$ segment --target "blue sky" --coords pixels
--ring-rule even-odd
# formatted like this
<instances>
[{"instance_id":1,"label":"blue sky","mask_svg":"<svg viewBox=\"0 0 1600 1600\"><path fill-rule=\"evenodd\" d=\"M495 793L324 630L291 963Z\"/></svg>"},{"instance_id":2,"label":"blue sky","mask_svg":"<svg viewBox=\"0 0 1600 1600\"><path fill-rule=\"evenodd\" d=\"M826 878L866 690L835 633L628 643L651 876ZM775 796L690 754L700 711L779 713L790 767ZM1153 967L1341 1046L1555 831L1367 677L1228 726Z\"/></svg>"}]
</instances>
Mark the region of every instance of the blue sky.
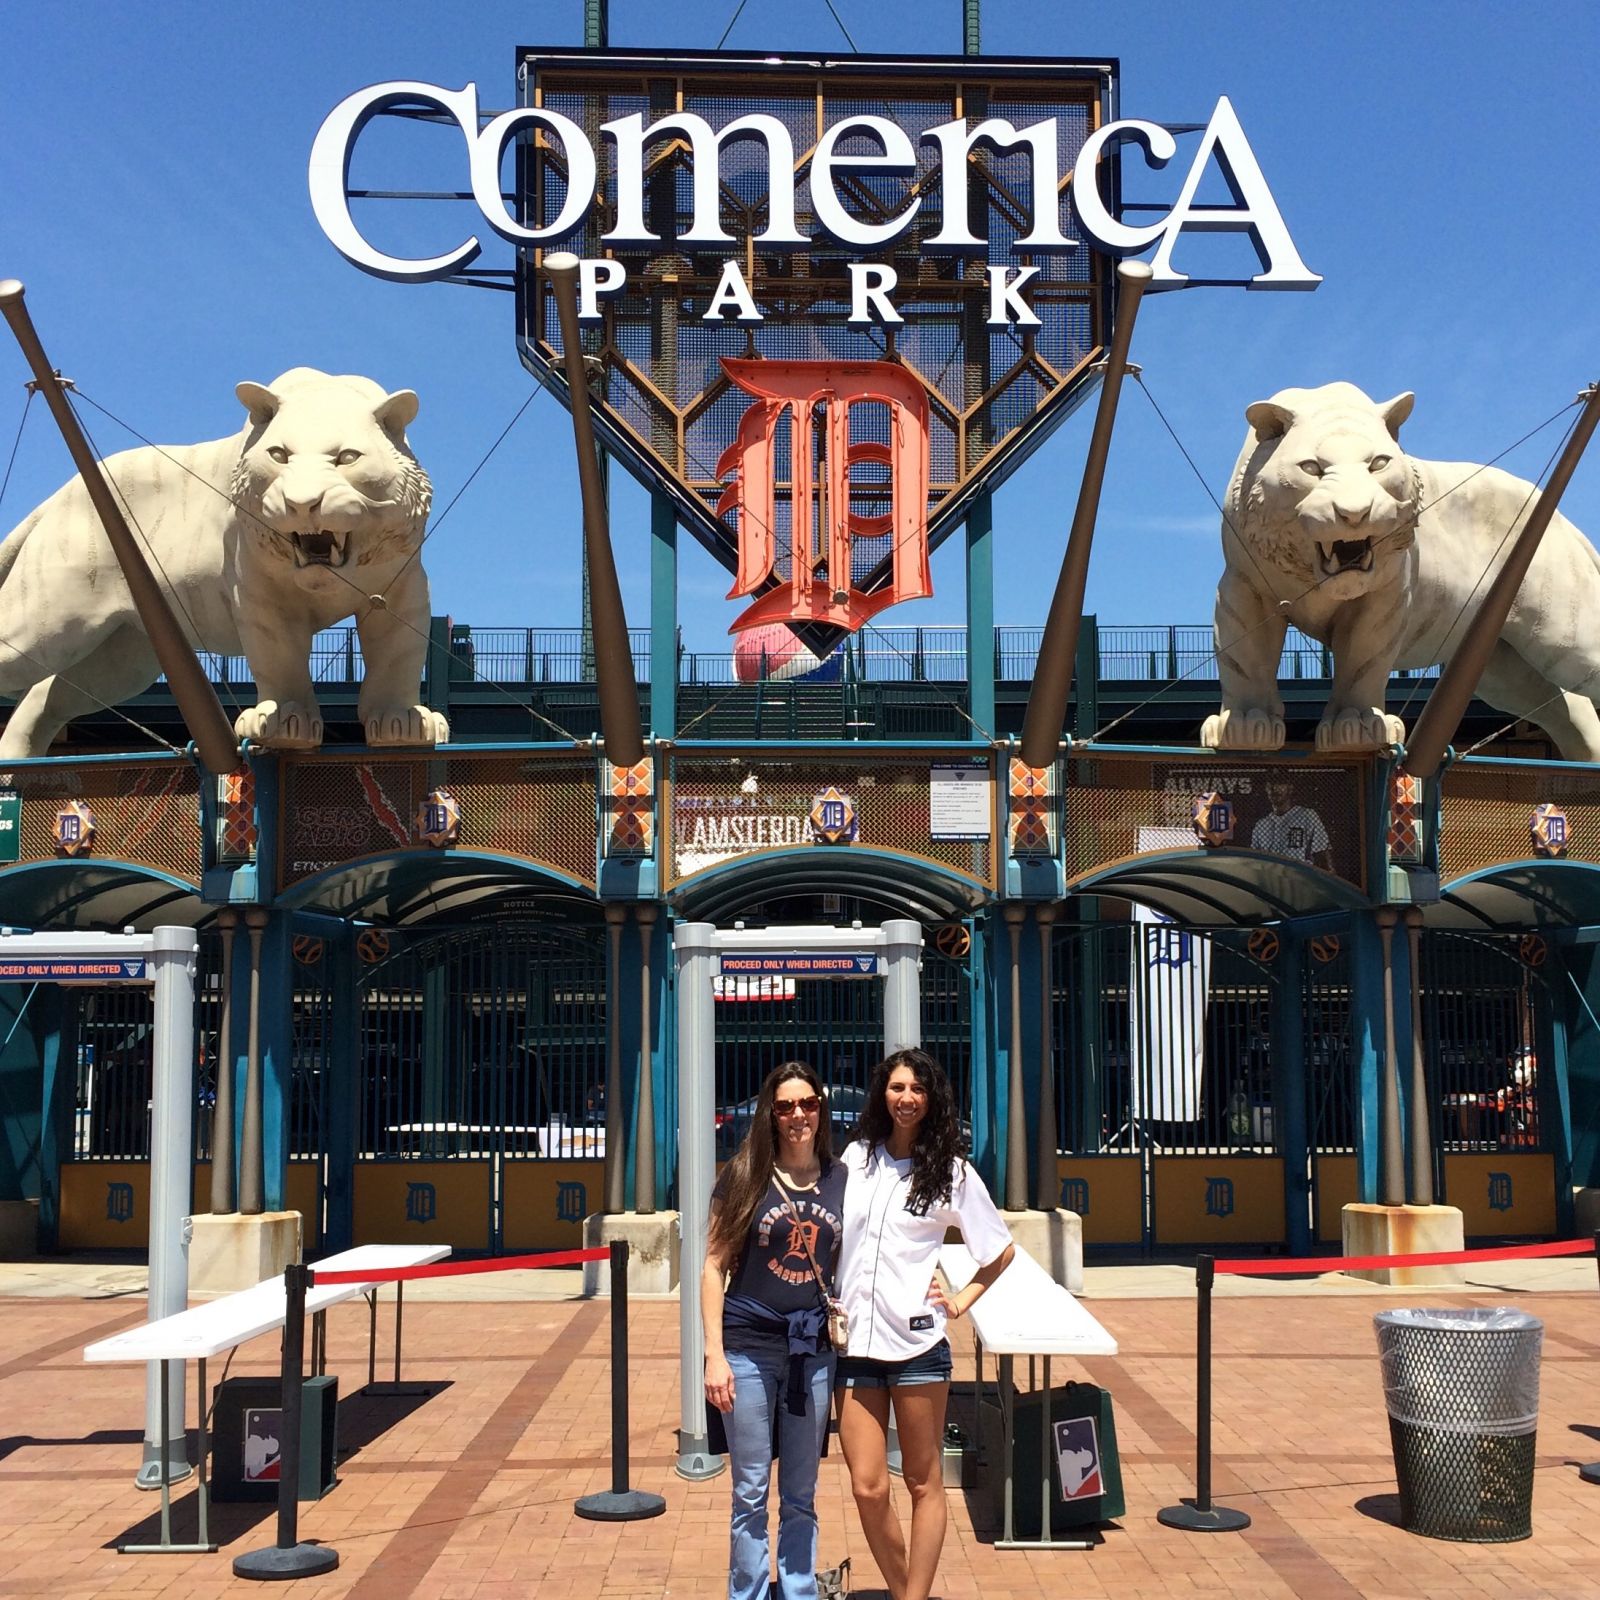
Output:
<instances>
[{"instance_id":1,"label":"blue sky","mask_svg":"<svg viewBox=\"0 0 1600 1600\"><path fill-rule=\"evenodd\" d=\"M1419 397L1404 440L1416 455L1487 460L1560 408L1600 370L1600 163L1592 121L1600 11L1590 0L1550 0L1536 8L1493 4L1039 3L987 0L984 52L1121 58L1124 116L1203 122L1221 93L1232 99L1305 261L1326 280L1310 295L1200 289L1151 298L1141 313L1132 358L1214 491L1220 493L1244 433L1243 407L1283 387L1349 379L1380 399L1409 388ZM475 80L482 105L511 106L516 45L581 43L582 0L453 6L407 0L270 6L85 1L13 12L0 60L0 276L19 276L52 359L97 403L163 443L224 436L240 425L233 385L306 363L417 390L423 406L410 435L444 506L472 473L532 386L514 354L511 297L448 285L391 285L349 267L320 234L306 197L306 157L319 122L343 96L370 82L411 77L453 88ZM559 406L540 395L427 547L435 610L481 626L577 624L579 525L570 429ZM1088 598L1103 623L1208 622L1220 559L1214 510L1143 396L1126 389L1105 492ZM1070 420L996 498L998 621L1041 622L1077 488L1089 410ZM961 1L834 0L859 49L954 54L961 48ZM749 50L848 50L824 0L747 0L727 44ZM613 45L715 46L736 6L611 0ZM41 407L34 407L0 513L8 529L67 476L66 457ZM724 573L686 538L680 609L691 646L720 649L733 614ZM619 485L613 528L630 616L645 621L646 496ZM883 624L955 621L964 615L958 540L934 558L935 598L885 612ZM8 337L0 336L0 472L22 416L24 364ZM1600 456L1581 467L1564 509L1591 536L1600 537ZM418 148L397 153L393 186L462 181ZM1171 199L1182 162L1129 183L1129 198ZM1534 477L1559 437L1550 429L1504 464ZM88 410L103 450L135 441ZM490 238L483 264L507 266L510 250Z\"/></svg>"}]
</instances>

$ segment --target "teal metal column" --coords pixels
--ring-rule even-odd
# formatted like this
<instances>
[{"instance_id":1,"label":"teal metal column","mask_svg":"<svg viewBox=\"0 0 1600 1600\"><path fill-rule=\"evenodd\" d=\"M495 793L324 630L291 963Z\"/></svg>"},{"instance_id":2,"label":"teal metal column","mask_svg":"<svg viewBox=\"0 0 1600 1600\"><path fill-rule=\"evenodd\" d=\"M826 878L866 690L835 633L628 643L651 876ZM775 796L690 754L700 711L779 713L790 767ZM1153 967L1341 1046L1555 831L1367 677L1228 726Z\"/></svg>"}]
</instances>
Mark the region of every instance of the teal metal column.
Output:
<instances>
[{"instance_id":1,"label":"teal metal column","mask_svg":"<svg viewBox=\"0 0 1600 1600\"><path fill-rule=\"evenodd\" d=\"M293 1059L293 999L292 914L276 910L270 913L262 934L260 1016L259 1021L262 1076L262 1126L264 1196L267 1211L285 1210L287 1167L290 1154Z\"/></svg>"},{"instance_id":2,"label":"teal metal column","mask_svg":"<svg viewBox=\"0 0 1600 1600\"><path fill-rule=\"evenodd\" d=\"M435 1126L435 1132L423 1136L418 1147L432 1157L446 1153L445 1136L437 1132L437 1125L449 1120L447 1093L450 1072L451 1022L449 1011L448 969L436 959L427 968L423 976L422 1076L421 1121Z\"/></svg>"},{"instance_id":3,"label":"teal metal column","mask_svg":"<svg viewBox=\"0 0 1600 1600\"><path fill-rule=\"evenodd\" d=\"M971 718L983 735L993 737L996 724L996 671L992 496L985 491L975 499L966 519L966 567L967 661Z\"/></svg>"},{"instance_id":4,"label":"teal metal column","mask_svg":"<svg viewBox=\"0 0 1600 1600\"><path fill-rule=\"evenodd\" d=\"M1379 1201L1379 1158L1380 1154L1379 1099L1380 1068L1385 1036L1385 989L1382 950L1373 912L1352 913L1350 926L1351 964L1350 1051L1357 1078L1357 1152L1358 1200L1367 1205Z\"/></svg>"},{"instance_id":5,"label":"teal metal column","mask_svg":"<svg viewBox=\"0 0 1600 1600\"><path fill-rule=\"evenodd\" d=\"M325 1224L322 1242L324 1249L337 1252L353 1245L353 1181L361 1103L367 1092L361 1045L361 988L354 946L355 928L345 923L340 930L325 936L325 959L329 964L332 1032L324 1062L328 1080L323 1098L325 1166Z\"/></svg>"},{"instance_id":6,"label":"teal metal column","mask_svg":"<svg viewBox=\"0 0 1600 1600\"><path fill-rule=\"evenodd\" d=\"M1557 1002L1563 1014L1565 1070L1564 1093L1570 1109L1572 1182L1583 1188L1600 1187L1600 958L1600 946L1584 944L1561 949L1552 959L1561 961Z\"/></svg>"},{"instance_id":7,"label":"teal metal column","mask_svg":"<svg viewBox=\"0 0 1600 1600\"><path fill-rule=\"evenodd\" d=\"M42 1070L38 1173L40 1206L38 1240L41 1250L59 1250L61 1166L73 1151L73 1125L76 1112L78 997L59 984L39 985L28 1012Z\"/></svg>"},{"instance_id":8,"label":"teal metal column","mask_svg":"<svg viewBox=\"0 0 1600 1600\"><path fill-rule=\"evenodd\" d=\"M40 1051L28 1018L42 986L16 983L0 984L0 1202L38 1198L40 1190L40 1161L47 1102L42 1092Z\"/></svg>"},{"instance_id":9,"label":"teal metal column","mask_svg":"<svg viewBox=\"0 0 1600 1600\"><path fill-rule=\"evenodd\" d=\"M1534 1009L1535 1036L1534 1047L1539 1071L1535 1087L1540 1127L1544 1130L1553 1158L1558 1233L1568 1237L1575 1231L1573 1125L1568 1050L1568 1026L1565 1017L1548 993L1536 994ZM1550 982L1564 982L1567 951L1552 947L1546 970L1557 968Z\"/></svg>"},{"instance_id":10,"label":"teal metal column","mask_svg":"<svg viewBox=\"0 0 1600 1600\"><path fill-rule=\"evenodd\" d=\"M1304 1021L1306 1010L1304 947L1300 940L1284 931L1273 966L1276 980L1270 993L1271 1070L1276 1142L1284 1163L1287 1248L1292 1256L1305 1255L1312 1245L1314 1229L1310 1211L1312 1190L1309 1166L1309 1139L1305 1086Z\"/></svg>"},{"instance_id":11,"label":"teal metal column","mask_svg":"<svg viewBox=\"0 0 1600 1600\"><path fill-rule=\"evenodd\" d=\"M972 1160L993 1194L997 1192L996 1133L1000 1112L996 1104L996 1089L1001 1069L996 1060L998 1020L994 997L997 991L992 966L997 944L1003 951L1005 940L991 938L991 924L998 919L994 907L975 912L971 920L971 948L969 956L971 1067L971 1122L973 1133ZM1008 984L1002 981L999 991L1008 992Z\"/></svg>"},{"instance_id":12,"label":"teal metal column","mask_svg":"<svg viewBox=\"0 0 1600 1600\"><path fill-rule=\"evenodd\" d=\"M651 498L650 726L653 736L670 740L676 733L676 693L678 680L677 525L675 510L670 499L657 491Z\"/></svg>"}]
</instances>

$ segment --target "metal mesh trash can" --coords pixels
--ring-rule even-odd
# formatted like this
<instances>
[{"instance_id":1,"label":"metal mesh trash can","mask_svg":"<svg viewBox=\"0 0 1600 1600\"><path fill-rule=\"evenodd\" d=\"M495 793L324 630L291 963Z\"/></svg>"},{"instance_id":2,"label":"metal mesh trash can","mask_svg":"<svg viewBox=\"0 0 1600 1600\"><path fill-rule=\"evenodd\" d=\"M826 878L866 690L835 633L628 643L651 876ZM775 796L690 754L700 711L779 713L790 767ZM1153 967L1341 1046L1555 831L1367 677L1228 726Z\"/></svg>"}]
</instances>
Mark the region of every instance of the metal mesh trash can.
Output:
<instances>
[{"instance_id":1,"label":"metal mesh trash can","mask_svg":"<svg viewBox=\"0 0 1600 1600\"><path fill-rule=\"evenodd\" d=\"M1403 1523L1407 1530L1430 1537L1473 1542L1508 1542L1530 1537L1542 1320L1512 1308L1399 1309L1378 1314L1375 1319Z\"/></svg>"}]
</instances>

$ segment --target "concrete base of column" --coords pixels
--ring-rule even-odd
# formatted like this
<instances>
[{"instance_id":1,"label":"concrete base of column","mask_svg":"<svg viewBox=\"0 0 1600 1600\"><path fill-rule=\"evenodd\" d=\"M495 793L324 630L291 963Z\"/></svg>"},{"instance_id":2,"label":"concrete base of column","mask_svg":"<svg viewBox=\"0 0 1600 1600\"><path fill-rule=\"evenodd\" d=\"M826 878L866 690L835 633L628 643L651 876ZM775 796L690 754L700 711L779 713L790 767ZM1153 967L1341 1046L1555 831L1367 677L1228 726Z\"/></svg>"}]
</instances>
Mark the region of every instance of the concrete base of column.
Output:
<instances>
[{"instance_id":1,"label":"concrete base of column","mask_svg":"<svg viewBox=\"0 0 1600 1600\"><path fill-rule=\"evenodd\" d=\"M257 1214L198 1214L186 1220L190 1231L188 1251L188 1289L191 1296L215 1296L234 1292L283 1274L285 1267L302 1259L302 1217L298 1211Z\"/></svg>"},{"instance_id":2,"label":"concrete base of column","mask_svg":"<svg viewBox=\"0 0 1600 1600\"><path fill-rule=\"evenodd\" d=\"M37 1245L39 1204L37 1200L0 1201L0 1261L32 1260L38 1257Z\"/></svg>"},{"instance_id":3,"label":"concrete base of column","mask_svg":"<svg viewBox=\"0 0 1600 1600\"><path fill-rule=\"evenodd\" d=\"M628 1294L671 1295L679 1289L679 1215L675 1210L650 1213L597 1213L585 1218L582 1227L584 1249L608 1245L614 1240L625 1240L629 1246ZM592 1261L583 1265L583 1291L586 1295L610 1297L610 1261Z\"/></svg>"},{"instance_id":4,"label":"concrete base of column","mask_svg":"<svg viewBox=\"0 0 1600 1600\"><path fill-rule=\"evenodd\" d=\"M1464 1216L1458 1208L1442 1206L1358 1204L1347 1204L1341 1209L1343 1253L1350 1257L1456 1251L1464 1248ZM1444 1265L1353 1270L1347 1275L1374 1283L1397 1286L1455 1285L1464 1282L1460 1266Z\"/></svg>"},{"instance_id":5,"label":"concrete base of column","mask_svg":"<svg viewBox=\"0 0 1600 1600\"><path fill-rule=\"evenodd\" d=\"M1018 1247L1026 1251L1058 1283L1073 1293L1082 1293L1084 1285L1083 1266L1082 1221L1078 1213L1059 1208L1051 1211L1032 1210L1003 1212L1004 1219Z\"/></svg>"}]
</instances>

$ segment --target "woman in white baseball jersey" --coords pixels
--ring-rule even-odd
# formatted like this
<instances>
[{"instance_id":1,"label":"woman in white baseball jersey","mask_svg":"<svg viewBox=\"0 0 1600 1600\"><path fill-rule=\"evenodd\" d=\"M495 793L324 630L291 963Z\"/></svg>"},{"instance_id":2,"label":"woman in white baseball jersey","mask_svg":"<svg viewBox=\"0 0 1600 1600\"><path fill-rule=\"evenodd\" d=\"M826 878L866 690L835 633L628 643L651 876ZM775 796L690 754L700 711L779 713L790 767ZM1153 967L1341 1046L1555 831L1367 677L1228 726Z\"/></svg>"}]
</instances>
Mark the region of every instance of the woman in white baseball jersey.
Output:
<instances>
[{"instance_id":1,"label":"woman in white baseball jersey","mask_svg":"<svg viewBox=\"0 0 1600 1600\"><path fill-rule=\"evenodd\" d=\"M848 1174L838 1292L849 1317L848 1351L838 1359L839 1432L863 1529L892 1600L928 1600L946 1531L941 1448L952 1366L946 1323L965 1314L1010 1262L1014 1249L1006 1225L965 1153L965 1141L949 1080L937 1062L922 1050L897 1051L876 1067L855 1139L840 1158ZM980 1269L965 1289L946 1297L933 1277L938 1251L950 1226L960 1230ZM892 1405L912 1512L909 1546L890 1502L886 1431Z\"/></svg>"}]
</instances>

